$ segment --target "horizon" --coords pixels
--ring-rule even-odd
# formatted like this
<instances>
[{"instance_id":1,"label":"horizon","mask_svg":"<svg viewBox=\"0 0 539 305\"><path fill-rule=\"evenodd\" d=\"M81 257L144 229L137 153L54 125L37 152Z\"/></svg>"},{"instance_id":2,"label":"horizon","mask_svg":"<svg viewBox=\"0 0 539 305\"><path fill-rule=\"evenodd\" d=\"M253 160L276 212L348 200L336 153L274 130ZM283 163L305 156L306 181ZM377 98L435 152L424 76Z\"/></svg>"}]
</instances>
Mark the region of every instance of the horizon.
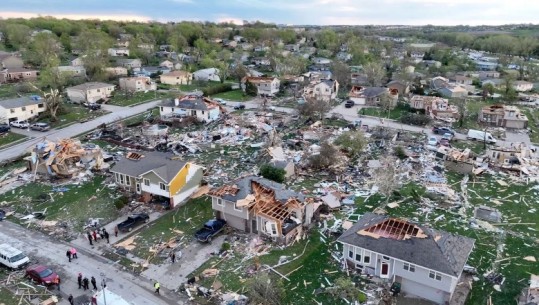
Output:
<instances>
[{"instance_id":1,"label":"horizon","mask_svg":"<svg viewBox=\"0 0 539 305\"><path fill-rule=\"evenodd\" d=\"M53 17L59 19L82 20L90 19L145 22L180 22L184 21L221 23L226 22L242 25L244 21L258 21L266 23L300 26L428 26L499 26L508 25L537 24L538 20L534 12L539 11L539 3L532 3L522 0L515 0L509 3L502 0L476 0L471 3L467 0L454 0L448 4L442 0L301 0L294 1L274 0L271 4L260 0L230 0L226 2L215 0L164 0L150 5L141 0L130 0L128 7L124 2L100 0L79 0L75 2L64 0L50 0L45 3L38 0L4 0L0 7L0 17L4 19L21 18Z\"/></svg>"}]
</instances>

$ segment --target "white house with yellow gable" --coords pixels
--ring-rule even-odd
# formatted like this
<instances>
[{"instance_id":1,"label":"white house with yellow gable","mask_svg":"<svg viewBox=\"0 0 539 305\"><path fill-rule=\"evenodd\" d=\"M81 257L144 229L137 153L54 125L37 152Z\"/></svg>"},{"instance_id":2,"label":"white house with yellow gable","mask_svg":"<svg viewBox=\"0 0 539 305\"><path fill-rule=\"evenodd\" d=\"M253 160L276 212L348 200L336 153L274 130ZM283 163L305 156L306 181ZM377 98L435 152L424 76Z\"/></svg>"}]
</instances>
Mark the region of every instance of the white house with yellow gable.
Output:
<instances>
[{"instance_id":1,"label":"white house with yellow gable","mask_svg":"<svg viewBox=\"0 0 539 305\"><path fill-rule=\"evenodd\" d=\"M125 156L118 161L110 170L114 175L116 183L122 188L132 191L141 197L142 201L148 202L153 199L169 202L171 208L182 205L200 186L203 175L203 167L190 162L177 160L173 154L158 152L128 152Z\"/></svg>"}]
</instances>

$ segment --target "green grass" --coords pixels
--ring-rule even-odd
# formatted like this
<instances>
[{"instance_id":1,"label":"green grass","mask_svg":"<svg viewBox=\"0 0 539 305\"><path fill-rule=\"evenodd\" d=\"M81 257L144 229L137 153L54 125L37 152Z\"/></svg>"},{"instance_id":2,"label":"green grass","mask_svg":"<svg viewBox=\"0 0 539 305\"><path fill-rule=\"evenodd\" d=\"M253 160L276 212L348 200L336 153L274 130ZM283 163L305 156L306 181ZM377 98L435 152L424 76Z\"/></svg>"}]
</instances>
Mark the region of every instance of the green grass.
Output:
<instances>
[{"instance_id":1,"label":"green grass","mask_svg":"<svg viewBox=\"0 0 539 305\"><path fill-rule=\"evenodd\" d=\"M285 265L275 268L279 272L287 276L291 281L285 280L271 271L270 275L273 279L282 283L285 291L283 304L315 304L313 298L324 304L347 304L341 299L335 299L328 294L324 293L315 296L312 294L313 290L322 286L328 286L326 279L332 284L337 277L346 276L339 269L336 263L331 257L329 251L335 249L335 241L329 240L325 243L320 240L321 235L316 231L312 231L307 239L302 240L284 248L274 246L268 255L259 256L259 262L263 271L266 265L273 266L277 264L281 256L288 256L290 260L296 257L298 258ZM199 283L205 287L210 287L216 279L224 285L224 291L236 291L240 293L246 293L246 286L251 277L251 271L255 265L255 259L251 259L241 262L245 255L244 245L238 245L231 257L223 260L214 256L188 277L199 275L205 269L214 267L220 270L218 277L202 278ZM307 284L305 287L304 280Z\"/></svg>"},{"instance_id":2,"label":"green grass","mask_svg":"<svg viewBox=\"0 0 539 305\"><path fill-rule=\"evenodd\" d=\"M27 85L23 83L20 83L16 84L0 84L0 99L3 99L16 98L20 95L25 96L29 95L38 94L39 96L39 93L35 92L32 91L34 90L27 90L29 89Z\"/></svg>"},{"instance_id":3,"label":"green grass","mask_svg":"<svg viewBox=\"0 0 539 305\"><path fill-rule=\"evenodd\" d=\"M108 113L103 110L92 111L80 105L68 103L64 103L61 109L57 115L57 120L51 123L50 116L45 115L37 121L41 122L45 122L50 124L51 128L63 128L71 124L83 122L94 119L104 115Z\"/></svg>"},{"instance_id":4,"label":"green grass","mask_svg":"<svg viewBox=\"0 0 539 305\"><path fill-rule=\"evenodd\" d=\"M468 148L475 153L480 155L481 154L485 151L484 149L484 145L482 142L478 141L457 140L456 140L452 140L451 145L456 148L461 149L462 149Z\"/></svg>"},{"instance_id":5,"label":"green grass","mask_svg":"<svg viewBox=\"0 0 539 305\"><path fill-rule=\"evenodd\" d=\"M528 118L528 128L530 128L532 132L529 134L530 140L533 143L539 143L539 110L521 109Z\"/></svg>"},{"instance_id":6,"label":"green grass","mask_svg":"<svg viewBox=\"0 0 539 305\"><path fill-rule=\"evenodd\" d=\"M170 96L169 93L158 92L154 91L143 93L145 92L138 92L132 95L127 95L121 92L116 92L114 96L109 100L108 104L112 105L121 106L130 106L139 104L153 100L161 98Z\"/></svg>"},{"instance_id":7,"label":"green grass","mask_svg":"<svg viewBox=\"0 0 539 305\"><path fill-rule=\"evenodd\" d=\"M41 183L34 182L30 182L14 190L2 195L4 201L5 201L14 208L16 212L25 215L33 211L41 211L47 208L47 215L46 220L51 220L64 221L73 226L75 231L80 231L89 218L103 218L102 222L106 223L116 218L118 213L114 205L114 199L120 195L117 192L106 187L104 176L96 176L80 184L73 182L63 185L69 191L61 192L53 192L53 186ZM46 197L46 201L40 200L40 196ZM12 218L13 221L19 221L15 218Z\"/></svg>"},{"instance_id":8,"label":"green grass","mask_svg":"<svg viewBox=\"0 0 539 305\"><path fill-rule=\"evenodd\" d=\"M236 89L238 90L234 90L217 94L213 95L212 98L220 98L225 100L234 101L238 101L243 102L251 99L254 98L246 95L245 96L241 89Z\"/></svg>"},{"instance_id":9,"label":"green grass","mask_svg":"<svg viewBox=\"0 0 539 305\"><path fill-rule=\"evenodd\" d=\"M211 206L211 201L209 197L205 196L189 200L186 204L169 212L150 224L138 234L135 240L137 246L133 253L140 258L147 258L150 254L150 247L161 241L166 242L172 238L184 236L183 240L187 241L193 238L194 232L200 228L207 220L212 218L213 214ZM183 234L179 234L173 231L183 231Z\"/></svg>"},{"instance_id":10,"label":"green grass","mask_svg":"<svg viewBox=\"0 0 539 305\"><path fill-rule=\"evenodd\" d=\"M7 132L7 133L0 135L0 147L2 147L10 144L16 141L26 138L26 136L19 134L11 132Z\"/></svg>"},{"instance_id":11,"label":"green grass","mask_svg":"<svg viewBox=\"0 0 539 305\"><path fill-rule=\"evenodd\" d=\"M386 118L397 120L403 115L409 112L408 110L403 107L399 105L394 109L393 109L389 112L380 108L362 108L362 109L357 112L362 115Z\"/></svg>"},{"instance_id":12,"label":"green grass","mask_svg":"<svg viewBox=\"0 0 539 305\"><path fill-rule=\"evenodd\" d=\"M19 298L21 297L16 297L16 295L14 293L3 287L1 287L0 290L0 304L7 305L18 305L19 303Z\"/></svg>"}]
</instances>

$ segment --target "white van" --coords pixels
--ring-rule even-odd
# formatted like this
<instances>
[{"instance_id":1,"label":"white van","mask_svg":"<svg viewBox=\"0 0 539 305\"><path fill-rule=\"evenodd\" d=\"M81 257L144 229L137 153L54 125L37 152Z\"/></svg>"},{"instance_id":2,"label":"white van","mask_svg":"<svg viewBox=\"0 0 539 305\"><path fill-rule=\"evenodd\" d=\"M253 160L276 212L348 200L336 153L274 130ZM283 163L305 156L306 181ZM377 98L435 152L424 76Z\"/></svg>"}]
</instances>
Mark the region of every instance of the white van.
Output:
<instances>
[{"instance_id":1,"label":"white van","mask_svg":"<svg viewBox=\"0 0 539 305\"><path fill-rule=\"evenodd\" d=\"M474 130L470 129L467 135L467 139L473 140L484 141L485 141L490 144L495 144L497 141L490 133L478 130Z\"/></svg>"},{"instance_id":2,"label":"white van","mask_svg":"<svg viewBox=\"0 0 539 305\"><path fill-rule=\"evenodd\" d=\"M21 251L13 247L8 244L0 244L0 263L11 269L17 269L21 268L25 266L29 263L29 258Z\"/></svg>"}]
</instances>

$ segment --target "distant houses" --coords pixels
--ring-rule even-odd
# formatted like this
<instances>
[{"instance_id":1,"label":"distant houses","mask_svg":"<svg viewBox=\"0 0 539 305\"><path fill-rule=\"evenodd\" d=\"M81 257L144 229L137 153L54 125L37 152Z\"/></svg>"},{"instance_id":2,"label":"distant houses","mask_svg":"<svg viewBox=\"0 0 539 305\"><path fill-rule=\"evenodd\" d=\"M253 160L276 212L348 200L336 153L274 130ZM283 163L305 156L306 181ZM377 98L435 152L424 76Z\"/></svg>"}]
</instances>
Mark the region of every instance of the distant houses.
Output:
<instances>
[{"instance_id":1,"label":"distant houses","mask_svg":"<svg viewBox=\"0 0 539 305\"><path fill-rule=\"evenodd\" d=\"M90 103L94 103L100 100L105 100L109 99L114 91L115 86L110 84L103 83L97 82L88 82L75 86L67 88L66 91L68 97L70 101L77 103L82 103L86 102Z\"/></svg>"}]
</instances>

